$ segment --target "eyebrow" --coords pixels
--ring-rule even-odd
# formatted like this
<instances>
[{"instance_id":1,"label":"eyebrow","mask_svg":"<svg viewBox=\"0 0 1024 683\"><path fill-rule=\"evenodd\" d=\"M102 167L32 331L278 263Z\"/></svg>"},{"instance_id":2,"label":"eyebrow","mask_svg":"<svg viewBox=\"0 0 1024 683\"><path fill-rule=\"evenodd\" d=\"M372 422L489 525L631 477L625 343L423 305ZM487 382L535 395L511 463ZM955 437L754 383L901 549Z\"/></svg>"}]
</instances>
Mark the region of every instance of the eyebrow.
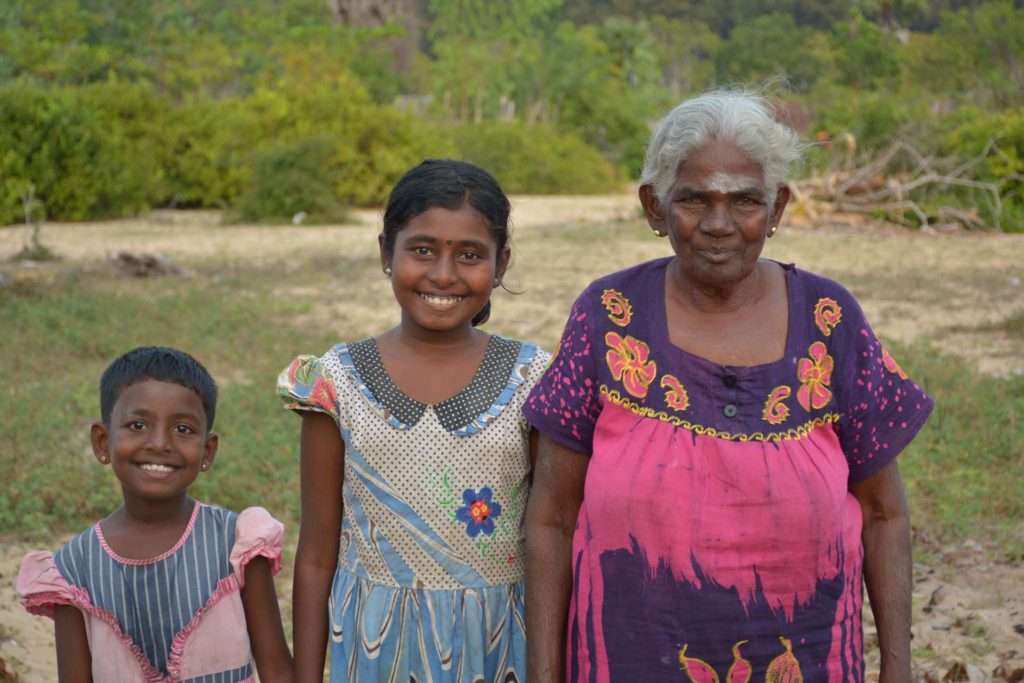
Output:
<instances>
[{"instance_id":1,"label":"eyebrow","mask_svg":"<svg viewBox=\"0 0 1024 683\"><path fill-rule=\"evenodd\" d=\"M124 412L123 416L126 418L131 417L151 417L155 414L153 411L140 407ZM179 411L169 415L173 419L179 419L184 418L197 419L201 419L201 414L197 412Z\"/></svg>"},{"instance_id":2,"label":"eyebrow","mask_svg":"<svg viewBox=\"0 0 1024 683\"><path fill-rule=\"evenodd\" d=\"M406 243L427 244L431 245L442 243L453 246L462 247L468 246L483 250L489 250L490 246L485 242L473 239L463 240L442 240L432 236L424 234L413 234L406 239Z\"/></svg>"},{"instance_id":3,"label":"eyebrow","mask_svg":"<svg viewBox=\"0 0 1024 683\"><path fill-rule=\"evenodd\" d=\"M673 194L675 198L691 196L704 197L714 194L718 194L717 190L698 188L691 186L679 186ZM725 193L730 196L756 196L762 198L768 195L764 188L756 186L747 186Z\"/></svg>"}]
</instances>

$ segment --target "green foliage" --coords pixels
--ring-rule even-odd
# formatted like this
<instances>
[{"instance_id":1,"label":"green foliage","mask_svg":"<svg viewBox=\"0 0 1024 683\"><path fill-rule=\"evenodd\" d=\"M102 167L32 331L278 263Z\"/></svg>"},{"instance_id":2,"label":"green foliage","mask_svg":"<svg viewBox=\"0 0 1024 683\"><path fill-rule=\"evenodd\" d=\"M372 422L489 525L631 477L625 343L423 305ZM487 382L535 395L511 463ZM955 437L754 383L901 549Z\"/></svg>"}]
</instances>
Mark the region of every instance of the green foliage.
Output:
<instances>
[{"instance_id":1,"label":"green foliage","mask_svg":"<svg viewBox=\"0 0 1024 683\"><path fill-rule=\"evenodd\" d=\"M332 165L333 152L331 140L321 137L314 137L291 144L277 146L255 155L249 187L238 197L233 213L239 221L277 223L299 222L316 224L340 221L344 216L344 211L334 194L332 178L338 172Z\"/></svg>"},{"instance_id":2,"label":"green foliage","mask_svg":"<svg viewBox=\"0 0 1024 683\"><path fill-rule=\"evenodd\" d=\"M807 92L830 66L825 44L819 33L797 26L791 15L778 13L759 16L734 28L728 39L723 45L717 56L718 76L720 81L728 82L761 81L781 76L798 92Z\"/></svg>"},{"instance_id":3,"label":"green foliage","mask_svg":"<svg viewBox=\"0 0 1024 683\"><path fill-rule=\"evenodd\" d=\"M602 158L598 152L574 135L562 133L546 125L511 122L491 122L459 127L453 131L459 157L488 169L499 181L507 193L602 193L617 190L623 183L623 179L612 164Z\"/></svg>"},{"instance_id":4,"label":"green foliage","mask_svg":"<svg viewBox=\"0 0 1024 683\"><path fill-rule=\"evenodd\" d=\"M882 29L878 25L868 21L860 13L853 13L847 21L837 23L833 31L833 44L839 83L852 88L878 90L894 82L900 76L900 45L893 33Z\"/></svg>"}]
</instances>

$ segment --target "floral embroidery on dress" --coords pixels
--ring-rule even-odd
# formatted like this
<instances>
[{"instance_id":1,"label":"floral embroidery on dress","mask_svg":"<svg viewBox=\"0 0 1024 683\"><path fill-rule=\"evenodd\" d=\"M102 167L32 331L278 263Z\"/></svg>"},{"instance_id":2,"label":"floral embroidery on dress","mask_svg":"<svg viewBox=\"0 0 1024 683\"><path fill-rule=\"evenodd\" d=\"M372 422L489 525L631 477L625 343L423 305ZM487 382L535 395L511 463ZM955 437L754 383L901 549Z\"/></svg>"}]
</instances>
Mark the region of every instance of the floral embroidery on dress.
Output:
<instances>
[{"instance_id":1,"label":"floral embroidery on dress","mask_svg":"<svg viewBox=\"0 0 1024 683\"><path fill-rule=\"evenodd\" d=\"M488 536L494 532L496 518L502 514L502 506L496 501L492 500L492 490L488 487L482 487L478 492L471 488L467 489L463 492L463 499L464 505L456 511L456 519L467 524L467 534L475 539L481 531Z\"/></svg>"},{"instance_id":2,"label":"floral embroidery on dress","mask_svg":"<svg viewBox=\"0 0 1024 683\"><path fill-rule=\"evenodd\" d=\"M808 351L810 357L800 359L797 366L797 376L802 385L797 392L797 399L801 406L807 411L819 409L828 404L832 396L830 388L832 371L834 366L834 359L828 354L826 345L819 341L811 344Z\"/></svg>"},{"instance_id":3,"label":"floral embroidery on dress","mask_svg":"<svg viewBox=\"0 0 1024 683\"><path fill-rule=\"evenodd\" d=\"M882 360L885 367L890 373L897 374L900 378L904 380L908 379L908 375L896 361L884 346L882 349Z\"/></svg>"},{"instance_id":4,"label":"floral embroidery on dress","mask_svg":"<svg viewBox=\"0 0 1024 683\"><path fill-rule=\"evenodd\" d=\"M660 387L666 389L664 397L666 405L670 408L677 411L685 411L689 406L689 397L687 392L681 382L674 376L670 374L662 375L660 382Z\"/></svg>"},{"instance_id":5,"label":"floral embroidery on dress","mask_svg":"<svg viewBox=\"0 0 1024 683\"><path fill-rule=\"evenodd\" d=\"M823 297L818 300L814 309L814 319L816 325L822 333L827 337L831 335L831 331L840 323L842 316L842 308L834 299L827 297Z\"/></svg>"},{"instance_id":6,"label":"floral embroidery on dress","mask_svg":"<svg viewBox=\"0 0 1024 683\"><path fill-rule=\"evenodd\" d=\"M791 396L792 391L790 387L786 385L780 385L772 390L765 402L762 414L762 419L773 425L777 425L783 423L788 417L790 412L789 407L785 405L784 401Z\"/></svg>"},{"instance_id":7,"label":"floral embroidery on dress","mask_svg":"<svg viewBox=\"0 0 1024 683\"><path fill-rule=\"evenodd\" d=\"M649 360L650 349L647 344L628 335L624 338L614 332L606 332L605 342L609 349L606 354L606 361L614 379L622 382L627 392L638 398L645 398L649 387L656 375L656 365L654 361Z\"/></svg>"},{"instance_id":8,"label":"floral embroidery on dress","mask_svg":"<svg viewBox=\"0 0 1024 683\"><path fill-rule=\"evenodd\" d=\"M609 319L615 324L621 327L628 325L632 318L632 306L628 299L620 292L614 289L606 289L602 291L601 302L609 313Z\"/></svg>"}]
</instances>

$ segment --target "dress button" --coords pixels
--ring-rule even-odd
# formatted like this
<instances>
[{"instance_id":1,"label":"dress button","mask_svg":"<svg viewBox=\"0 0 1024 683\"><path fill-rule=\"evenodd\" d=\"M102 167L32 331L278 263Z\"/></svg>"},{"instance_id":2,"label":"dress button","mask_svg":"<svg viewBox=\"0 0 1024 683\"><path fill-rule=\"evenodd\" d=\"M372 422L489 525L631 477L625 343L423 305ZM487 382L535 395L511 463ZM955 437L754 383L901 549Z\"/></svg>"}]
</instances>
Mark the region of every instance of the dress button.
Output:
<instances>
[{"instance_id":1,"label":"dress button","mask_svg":"<svg viewBox=\"0 0 1024 683\"><path fill-rule=\"evenodd\" d=\"M737 414L737 407L733 404L726 404L723 409L723 413L726 417L731 418L735 417Z\"/></svg>"},{"instance_id":2,"label":"dress button","mask_svg":"<svg viewBox=\"0 0 1024 683\"><path fill-rule=\"evenodd\" d=\"M737 378L735 375L727 374L722 377L723 384L729 388L734 388L737 384Z\"/></svg>"}]
</instances>

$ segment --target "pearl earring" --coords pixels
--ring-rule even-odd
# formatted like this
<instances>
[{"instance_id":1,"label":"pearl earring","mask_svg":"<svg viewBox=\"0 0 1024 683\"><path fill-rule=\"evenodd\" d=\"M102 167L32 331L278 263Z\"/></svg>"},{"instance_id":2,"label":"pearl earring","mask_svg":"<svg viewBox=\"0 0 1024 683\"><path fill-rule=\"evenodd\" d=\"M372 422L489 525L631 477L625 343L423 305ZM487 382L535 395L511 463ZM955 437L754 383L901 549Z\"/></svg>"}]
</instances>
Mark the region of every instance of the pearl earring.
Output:
<instances>
[{"instance_id":1,"label":"pearl earring","mask_svg":"<svg viewBox=\"0 0 1024 683\"><path fill-rule=\"evenodd\" d=\"M389 266L385 266L383 270L384 274L389 277L391 276L392 272L392 268Z\"/></svg>"},{"instance_id":2,"label":"pearl earring","mask_svg":"<svg viewBox=\"0 0 1024 683\"><path fill-rule=\"evenodd\" d=\"M652 227L651 229L655 236L661 238L666 236L667 234L668 233L660 229Z\"/></svg>"},{"instance_id":3,"label":"pearl earring","mask_svg":"<svg viewBox=\"0 0 1024 683\"><path fill-rule=\"evenodd\" d=\"M777 232L778 226L776 225L772 225L767 232L767 237L770 238Z\"/></svg>"}]
</instances>

